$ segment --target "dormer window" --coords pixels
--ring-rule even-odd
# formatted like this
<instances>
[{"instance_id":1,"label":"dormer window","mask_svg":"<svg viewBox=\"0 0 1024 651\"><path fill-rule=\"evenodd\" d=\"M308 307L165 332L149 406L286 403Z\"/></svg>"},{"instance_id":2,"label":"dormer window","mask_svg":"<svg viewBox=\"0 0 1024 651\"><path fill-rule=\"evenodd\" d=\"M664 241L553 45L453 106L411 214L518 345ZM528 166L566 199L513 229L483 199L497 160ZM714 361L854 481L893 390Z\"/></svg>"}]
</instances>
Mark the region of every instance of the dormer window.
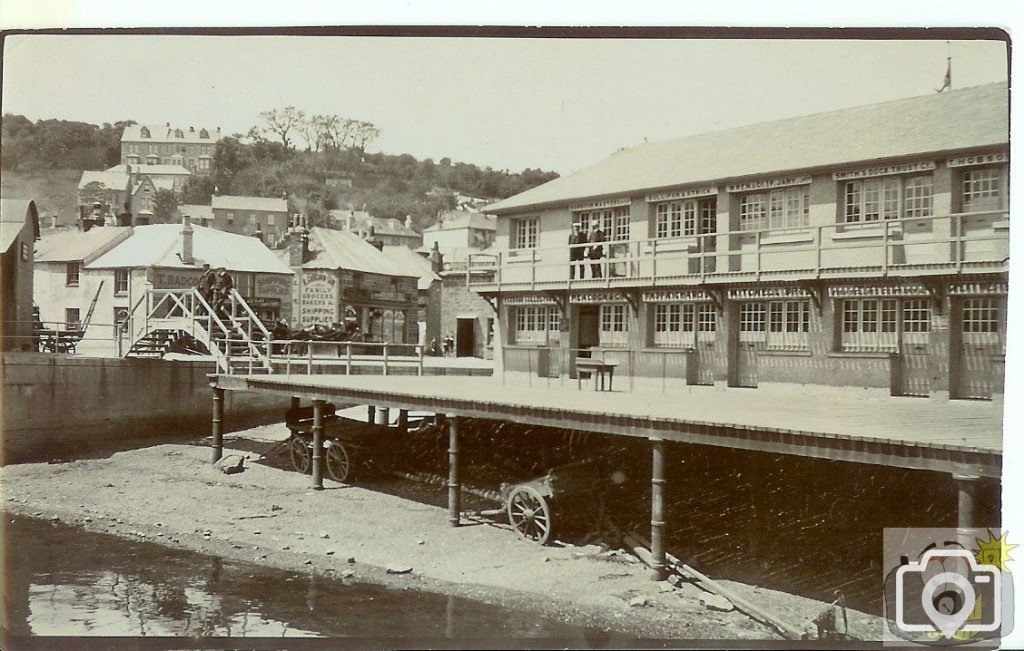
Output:
<instances>
[{"instance_id":1,"label":"dormer window","mask_svg":"<svg viewBox=\"0 0 1024 651\"><path fill-rule=\"evenodd\" d=\"M205 128L200 130L199 137L202 139L209 139L209 134L208 132Z\"/></svg>"},{"instance_id":2,"label":"dormer window","mask_svg":"<svg viewBox=\"0 0 1024 651\"><path fill-rule=\"evenodd\" d=\"M176 129L174 133L176 138L183 138L183 131L180 129Z\"/></svg>"},{"instance_id":3,"label":"dormer window","mask_svg":"<svg viewBox=\"0 0 1024 651\"><path fill-rule=\"evenodd\" d=\"M141 129L141 137L146 138L150 138L151 136L150 130L146 127L144 125Z\"/></svg>"}]
</instances>

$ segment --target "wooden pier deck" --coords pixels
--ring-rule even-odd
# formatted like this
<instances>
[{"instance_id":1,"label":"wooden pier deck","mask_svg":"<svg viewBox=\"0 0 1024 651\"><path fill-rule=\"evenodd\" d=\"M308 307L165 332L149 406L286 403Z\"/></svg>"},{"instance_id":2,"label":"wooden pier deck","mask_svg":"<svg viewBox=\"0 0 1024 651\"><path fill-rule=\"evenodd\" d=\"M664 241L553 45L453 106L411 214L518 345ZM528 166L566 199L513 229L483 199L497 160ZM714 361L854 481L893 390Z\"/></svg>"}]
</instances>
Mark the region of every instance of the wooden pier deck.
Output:
<instances>
[{"instance_id":1,"label":"wooden pier deck","mask_svg":"<svg viewBox=\"0 0 1024 651\"><path fill-rule=\"evenodd\" d=\"M1002 461L1002 412L990 403L874 396L851 389L841 391L808 387L716 390L712 387L687 387L673 392L606 392L578 391L575 386L531 387L516 383L502 384L499 378L461 377L430 378L399 376L260 376L220 375L210 379L213 387L235 391L258 391L307 399L365 404L388 408L427 411L455 416L485 418L663 440L950 473L955 475L1000 478Z\"/></svg>"}]
</instances>

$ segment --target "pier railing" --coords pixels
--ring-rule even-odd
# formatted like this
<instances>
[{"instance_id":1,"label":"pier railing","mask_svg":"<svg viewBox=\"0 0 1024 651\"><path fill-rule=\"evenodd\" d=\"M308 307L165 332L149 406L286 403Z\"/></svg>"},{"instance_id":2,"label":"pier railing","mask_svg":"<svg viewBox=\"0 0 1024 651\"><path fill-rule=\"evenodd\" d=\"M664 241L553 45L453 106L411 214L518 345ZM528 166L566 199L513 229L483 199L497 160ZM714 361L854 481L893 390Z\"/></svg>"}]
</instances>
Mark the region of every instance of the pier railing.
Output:
<instances>
[{"instance_id":1,"label":"pier railing","mask_svg":"<svg viewBox=\"0 0 1024 651\"><path fill-rule=\"evenodd\" d=\"M588 258L590 244L513 249L469 255L468 268L493 270L493 275L467 275L467 283L479 290L516 291L641 286L660 286L751 281L912 275L1004 270L1009 254L1009 212L1004 210L778 228L764 227L676 236L601 242L604 254L598 259ZM574 248L583 259L569 261Z\"/></svg>"}]
</instances>

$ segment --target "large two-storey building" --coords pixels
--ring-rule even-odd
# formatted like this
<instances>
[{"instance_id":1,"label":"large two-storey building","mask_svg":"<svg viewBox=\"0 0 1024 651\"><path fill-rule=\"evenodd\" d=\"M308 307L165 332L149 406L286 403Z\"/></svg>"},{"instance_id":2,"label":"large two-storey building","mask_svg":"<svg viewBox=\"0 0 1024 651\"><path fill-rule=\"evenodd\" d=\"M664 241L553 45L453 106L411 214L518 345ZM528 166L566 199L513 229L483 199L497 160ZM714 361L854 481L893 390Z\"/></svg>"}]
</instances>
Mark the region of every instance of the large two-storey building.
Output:
<instances>
[{"instance_id":1,"label":"large two-storey building","mask_svg":"<svg viewBox=\"0 0 1024 651\"><path fill-rule=\"evenodd\" d=\"M1008 178L1008 85L994 84L646 144L488 207L498 217L494 277L474 287L497 306L505 369L575 375L575 358L600 355L620 361L619 372L689 383L747 387L773 382L878 388L900 395L985 399L1002 392L1009 243ZM590 230L596 220L607 238L600 259L587 258L570 273L569 237L573 223Z\"/></svg>"}]
</instances>

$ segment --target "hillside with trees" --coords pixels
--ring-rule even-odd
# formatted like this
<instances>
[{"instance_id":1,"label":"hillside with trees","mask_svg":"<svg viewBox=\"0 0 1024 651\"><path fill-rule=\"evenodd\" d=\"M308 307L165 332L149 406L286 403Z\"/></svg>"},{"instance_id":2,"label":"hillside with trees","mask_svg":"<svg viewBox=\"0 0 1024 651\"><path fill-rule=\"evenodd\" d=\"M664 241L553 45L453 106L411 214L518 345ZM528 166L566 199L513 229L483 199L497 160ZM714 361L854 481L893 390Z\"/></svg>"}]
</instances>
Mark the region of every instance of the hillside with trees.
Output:
<instances>
[{"instance_id":1,"label":"hillside with trees","mask_svg":"<svg viewBox=\"0 0 1024 651\"><path fill-rule=\"evenodd\" d=\"M327 211L337 208L365 210L378 217L403 219L409 214L420 229L433 223L439 211L455 207L458 194L487 199L505 198L558 177L556 173L534 169L512 172L443 159L419 159L407 154L367 153L366 149L382 134L380 128L369 122L328 115L308 115L292 106L260 113L260 121L245 134L234 134L217 141L209 177L192 177L177 197L161 197L161 214L173 203L208 203L213 193L276 197L287 195L293 208L307 213L314 224L325 224ZM23 116L8 114L3 116L3 176L33 175L58 168L103 169L120 163L120 134L132 120L100 125L46 119L34 123Z\"/></svg>"}]
</instances>

